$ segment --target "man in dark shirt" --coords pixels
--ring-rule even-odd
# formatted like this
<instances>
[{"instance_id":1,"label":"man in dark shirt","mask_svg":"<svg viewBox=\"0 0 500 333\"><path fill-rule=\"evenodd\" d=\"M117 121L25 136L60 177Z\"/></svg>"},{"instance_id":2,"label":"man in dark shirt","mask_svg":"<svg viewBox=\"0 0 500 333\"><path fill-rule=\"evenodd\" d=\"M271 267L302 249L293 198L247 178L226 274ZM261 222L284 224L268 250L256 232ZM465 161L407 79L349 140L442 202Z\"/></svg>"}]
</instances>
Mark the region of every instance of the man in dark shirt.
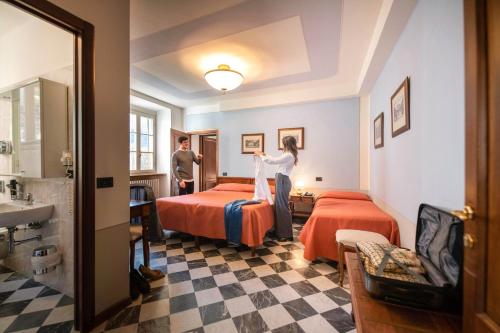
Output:
<instances>
[{"instance_id":1,"label":"man in dark shirt","mask_svg":"<svg viewBox=\"0 0 500 333\"><path fill-rule=\"evenodd\" d=\"M172 171L178 183L179 189L179 195L193 194L194 190L193 162L199 165L203 156L200 154L196 155L192 150L189 150L189 140L186 136L181 136L178 140L180 145L178 150L173 153L172 158Z\"/></svg>"}]
</instances>

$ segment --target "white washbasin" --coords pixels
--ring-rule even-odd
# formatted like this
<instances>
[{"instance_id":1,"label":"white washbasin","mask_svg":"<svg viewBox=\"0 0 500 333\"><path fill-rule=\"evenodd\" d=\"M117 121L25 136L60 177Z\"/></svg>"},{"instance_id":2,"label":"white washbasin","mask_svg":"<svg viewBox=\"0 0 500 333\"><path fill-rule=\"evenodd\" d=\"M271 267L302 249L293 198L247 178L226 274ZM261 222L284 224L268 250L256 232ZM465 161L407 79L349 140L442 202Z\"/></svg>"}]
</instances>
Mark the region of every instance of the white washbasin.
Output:
<instances>
[{"instance_id":1,"label":"white washbasin","mask_svg":"<svg viewBox=\"0 0 500 333\"><path fill-rule=\"evenodd\" d=\"M53 205L45 204L36 202L31 205L27 205L22 202L10 202L6 203L0 203L0 227L11 227L19 225L48 220L52 217L53 209Z\"/></svg>"}]
</instances>

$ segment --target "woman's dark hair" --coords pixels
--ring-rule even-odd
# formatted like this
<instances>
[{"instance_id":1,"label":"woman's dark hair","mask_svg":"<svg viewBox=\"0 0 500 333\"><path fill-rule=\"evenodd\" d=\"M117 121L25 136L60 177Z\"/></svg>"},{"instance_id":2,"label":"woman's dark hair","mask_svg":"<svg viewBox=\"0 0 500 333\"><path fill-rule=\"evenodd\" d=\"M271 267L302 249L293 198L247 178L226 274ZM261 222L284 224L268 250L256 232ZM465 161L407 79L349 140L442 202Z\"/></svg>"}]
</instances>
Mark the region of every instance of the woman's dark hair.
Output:
<instances>
[{"instance_id":1,"label":"woman's dark hair","mask_svg":"<svg viewBox=\"0 0 500 333\"><path fill-rule=\"evenodd\" d=\"M284 138L283 136L282 142L284 147L284 151L287 151L292 153L295 159L295 160L294 164L297 165L298 161L298 155L297 142L294 136L285 136Z\"/></svg>"},{"instance_id":2,"label":"woman's dark hair","mask_svg":"<svg viewBox=\"0 0 500 333\"><path fill-rule=\"evenodd\" d=\"M178 139L178 143L181 144L185 141L188 140L188 137L184 136L180 136Z\"/></svg>"}]
</instances>

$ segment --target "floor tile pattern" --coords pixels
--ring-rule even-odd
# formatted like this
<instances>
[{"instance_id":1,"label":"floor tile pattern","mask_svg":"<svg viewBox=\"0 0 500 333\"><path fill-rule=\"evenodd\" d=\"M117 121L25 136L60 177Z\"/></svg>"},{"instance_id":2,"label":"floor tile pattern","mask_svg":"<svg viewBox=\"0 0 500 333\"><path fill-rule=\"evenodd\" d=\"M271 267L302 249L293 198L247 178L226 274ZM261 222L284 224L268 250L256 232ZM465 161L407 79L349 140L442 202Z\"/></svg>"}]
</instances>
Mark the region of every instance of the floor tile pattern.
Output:
<instances>
[{"instance_id":1,"label":"floor tile pattern","mask_svg":"<svg viewBox=\"0 0 500 333\"><path fill-rule=\"evenodd\" d=\"M0 265L0 332L56 332L64 333L73 331L74 308L73 299L59 292L11 270L4 266Z\"/></svg>"},{"instance_id":2,"label":"floor tile pattern","mask_svg":"<svg viewBox=\"0 0 500 333\"><path fill-rule=\"evenodd\" d=\"M224 241L202 239L200 249L196 248L192 236L182 234L167 240L165 244L152 244L151 266L166 273L166 278L152 283L151 294L141 296L122 312L96 329L95 332L239 332L356 332L351 317L351 307L349 289L346 280L342 289L338 285L339 277L335 262L325 261L310 262L303 259L303 246L296 238L303 225L294 223L294 242L280 242L267 239L263 247L259 248L255 257L251 257L251 251L247 247L229 248ZM136 265L142 262L141 249L137 248Z\"/></svg>"}]
</instances>

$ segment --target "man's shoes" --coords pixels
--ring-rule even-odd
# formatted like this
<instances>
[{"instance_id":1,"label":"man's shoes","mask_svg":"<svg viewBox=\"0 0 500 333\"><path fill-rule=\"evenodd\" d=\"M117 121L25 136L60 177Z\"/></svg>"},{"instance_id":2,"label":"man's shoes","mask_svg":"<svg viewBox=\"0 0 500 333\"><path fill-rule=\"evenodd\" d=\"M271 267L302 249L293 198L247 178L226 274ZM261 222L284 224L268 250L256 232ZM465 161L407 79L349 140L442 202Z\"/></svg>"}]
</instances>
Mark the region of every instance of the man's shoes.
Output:
<instances>
[{"instance_id":1,"label":"man's shoes","mask_svg":"<svg viewBox=\"0 0 500 333\"><path fill-rule=\"evenodd\" d=\"M140 265L139 270L141 273L145 278L153 281L158 280L165 277L164 273L159 270L153 270L146 266L142 265Z\"/></svg>"},{"instance_id":2,"label":"man's shoes","mask_svg":"<svg viewBox=\"0 0 500 333\"><path fill-rule=\"evenodd\" d=\"M138 286L132 278L132 274L130 274L130 279L129 283L130 291L130 298L131 296L132 300L136 300L139 296L140 295L140 291Z\"/></svg>"},{"instance_id":3,"label":"man's shoes","mask_svg":"<svg viewBox=\"0 0 500 333\"><path fill-rule=\"evenodd\" d=\"M135 269L133 269L130 274L130 278L132 283L136 284L141 293L145 294L150 292L151 288L149 282Z\"/></svg>"}]
</instances>

